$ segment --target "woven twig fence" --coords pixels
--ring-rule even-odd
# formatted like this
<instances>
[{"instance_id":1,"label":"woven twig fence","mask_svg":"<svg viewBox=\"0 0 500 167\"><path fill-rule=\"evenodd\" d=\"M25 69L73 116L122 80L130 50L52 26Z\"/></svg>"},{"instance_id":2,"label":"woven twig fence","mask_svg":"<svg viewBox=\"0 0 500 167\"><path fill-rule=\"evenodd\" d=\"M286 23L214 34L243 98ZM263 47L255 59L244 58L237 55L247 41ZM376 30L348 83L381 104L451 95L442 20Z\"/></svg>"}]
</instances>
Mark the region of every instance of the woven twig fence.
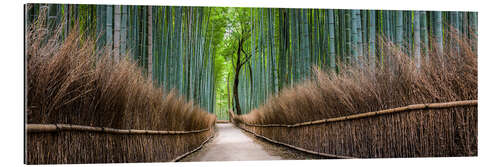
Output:
<instances>
[{"instance_id":1,"label":"woven twig fence","mask_svg":"<svg viewBox=\"0 0 500 167\"><path fill-rule=\"evenodd\" d=\"M167 131L124 129L118 129L78 125L60 124L26 124L26 130L27 134L26 141L26 160L28 164L64 164L87 163L117 163L140 162L158 162L177 161L197 150L214 136L214 126L205 129L189 131Z\"/></svg>"},{"instance_id":2,"label":"woven twig fence","mask_svg":"<svg viewBox=\"0 0 500 167\"><path fill-rule=\"evenodd\" d=\"M403 157L432 157L455 156L477 156L477 100L468 100L442 103L419 104L372 112L287 125L277 124L258 125L235 121L235 123L241 128L273 142L303 151L328 157L349 158L380 158Z\"/></svg>"}]
</instances>

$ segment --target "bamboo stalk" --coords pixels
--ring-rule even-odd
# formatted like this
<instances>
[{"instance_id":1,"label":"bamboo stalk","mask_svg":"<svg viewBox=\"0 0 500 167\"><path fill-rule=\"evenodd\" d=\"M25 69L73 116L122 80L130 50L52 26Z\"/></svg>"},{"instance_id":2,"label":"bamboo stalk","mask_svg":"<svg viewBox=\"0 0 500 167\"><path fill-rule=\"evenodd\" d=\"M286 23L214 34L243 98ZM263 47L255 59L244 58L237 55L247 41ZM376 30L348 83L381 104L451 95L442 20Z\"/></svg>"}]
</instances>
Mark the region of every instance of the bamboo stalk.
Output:
<instances>
[{"instance_id":1,"label":"bamboo stalk","mask_svg":"<svg viewBox=\"0 0 500 167\"><path fill-rule=\"evenodd\" d=\"M27 133L47 133L65 131L74 131L95 132L99 132L111 134L119 134L138 135L142 134L161 135L168 135L185 134L198 133L210 130L210 128L188 131L166 131L148 130L126 129L118 129L103 127L95 127L82 125L62 124L27 124L26 129Z\"/></svg>"},{"instance_id":2,"label":"bamboo stalk","mask_svg":"<svg viewBox=\"0 0 500 167\"><path fill-rule=\"evenodd\" d=\"M313 125L327 123L343 121L357 119L366 118L376 116L396 113L403 112L407 112L425 109L441 109L458 107L471 106L477 106L477 100L466 100L462 101L457 101L440 103L420 104L416 104L395 108L389 109L370 112L357 114L346 116L331 118L319 120L305 122L288 125L282 124L267 124L263 125L243 123L248 126L259 127L286 127L290 128L295 127Z\"/></svg>"}]
</instances>

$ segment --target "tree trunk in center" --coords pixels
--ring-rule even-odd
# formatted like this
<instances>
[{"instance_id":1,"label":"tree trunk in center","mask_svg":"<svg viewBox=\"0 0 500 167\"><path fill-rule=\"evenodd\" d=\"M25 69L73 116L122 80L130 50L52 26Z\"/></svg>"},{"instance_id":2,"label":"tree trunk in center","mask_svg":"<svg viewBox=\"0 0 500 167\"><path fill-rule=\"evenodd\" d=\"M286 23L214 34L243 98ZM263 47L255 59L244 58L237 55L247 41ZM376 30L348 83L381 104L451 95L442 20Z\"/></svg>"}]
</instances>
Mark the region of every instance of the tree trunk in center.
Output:
<instances>
[{"instance_id":1,"label":"tree trunk in center","mask_svg":"<svg viewBox=\"0 0 500 167\"><path fill-rule=\"evenodd\" d=\"M233 88L234 100L234 101L236 105L236 114L239 115L241 114L241 108L239 102L238 92L239 76L238 78L239 74L240 68L238 65L236 69L234 84Z\"/></svg>"},{"instance_id":2,"label":"tree trunk in center","mask_svg":"<svg viewBox=\"0 0 500 167\"><path fill-rule=\"evenodd\" d=\"M241 63L241 54L243 42L244 40L242 39L239 41L237 55L237 59L235 73L234 83L233 88L234 100L236 107L236 114L239 115L241 114L241 108L239 103L238 90L239 78L239 74L240 70L243 65L243 63Z\"/></svg>"}]
</instances>

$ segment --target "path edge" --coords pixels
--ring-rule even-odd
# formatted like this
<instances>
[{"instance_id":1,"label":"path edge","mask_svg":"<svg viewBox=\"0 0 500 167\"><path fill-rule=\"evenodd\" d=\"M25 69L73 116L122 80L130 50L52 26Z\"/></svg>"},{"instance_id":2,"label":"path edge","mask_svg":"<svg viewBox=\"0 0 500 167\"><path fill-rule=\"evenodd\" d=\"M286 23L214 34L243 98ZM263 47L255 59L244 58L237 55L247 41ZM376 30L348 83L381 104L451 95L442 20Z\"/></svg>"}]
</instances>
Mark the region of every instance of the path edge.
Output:
<instances>
[{"instance_id":1,"label":"path edge","mask_svg":"<svg viewBox=\"0 0 500 167\"><path fill-rule=\"evenodd\" d=\"M211 136L202 143L196 148L192 150L177 157L170 162L178 162L184 158L192 154L193 153L194 153L202 148L213 138L214 138L217 132L214 131Z\"/></svg>"}]
</instances>

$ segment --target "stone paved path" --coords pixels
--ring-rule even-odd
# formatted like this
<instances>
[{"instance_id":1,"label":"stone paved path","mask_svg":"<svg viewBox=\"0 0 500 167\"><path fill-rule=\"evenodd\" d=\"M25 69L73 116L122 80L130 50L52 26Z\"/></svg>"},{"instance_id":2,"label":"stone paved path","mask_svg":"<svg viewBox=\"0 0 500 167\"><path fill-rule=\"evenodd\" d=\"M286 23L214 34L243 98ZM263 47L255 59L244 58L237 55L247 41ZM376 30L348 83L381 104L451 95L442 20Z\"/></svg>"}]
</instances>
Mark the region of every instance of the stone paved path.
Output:
<instances>
[{"instance_id":1,"label":"stone paved path","mask_svg":"<svg viewBox=\"0 0 500 167\"><path fill-rule=\"evenodd\" d=\"M261 145L256 143L252 138L245 134L239 129L232 124L227 123L225 124L216 124L218 131L215 137L200 150L189 156L183 159L182 161L228 161L251 160L278 160L282 159L280 156L272 155L265 150Z\"/></svg>"}]
</instances>

